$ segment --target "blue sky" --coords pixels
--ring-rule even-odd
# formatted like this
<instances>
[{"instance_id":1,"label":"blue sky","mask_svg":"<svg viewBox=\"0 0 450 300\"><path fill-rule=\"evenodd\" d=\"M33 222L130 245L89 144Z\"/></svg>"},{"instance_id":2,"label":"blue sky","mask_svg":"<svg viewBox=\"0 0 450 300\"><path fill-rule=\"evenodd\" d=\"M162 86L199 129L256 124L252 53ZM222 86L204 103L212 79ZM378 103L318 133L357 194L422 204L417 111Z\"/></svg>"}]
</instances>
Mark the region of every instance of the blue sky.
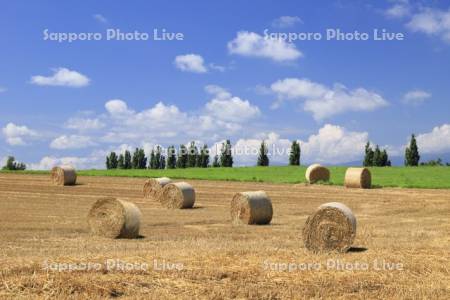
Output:
<instances>
[{"instance_id":1,"label":"blue sky","mask_svg":"<svg viewBox=\"0 0 450 300\"><path fill-rule=\"evenodd\" d=\"M0 159L13 155L33 168L47 168L62 162L75 164L78 168L103 167L106 152L142 147L148 152L153 146L186 143L193 140L213 146L228 137L238 149L256 148L263 138L274 149L286 149L294 139L302 142L303 162L342 163L361 159L363 146L367 140L387 148L392 156L401 155L411 133L416 133L422 153L437 156L450 152L449 84L450 62L450 2L393 0L370 5L360 1L270 1L135 1L131 3L104 1L2 1L0 12L1 53L0 58L0 128ZM78 37L86 33L100 33L101 40L62 42L43 39L46 28L51 34L72 33ZM149 33L149 40L106 40L107 29L117 29L123 32ZM325 31L338 29L347 33L369 33L369 40L326 40ZM279 38L278 33L321 33L323 39L290 42ZM152 39L154 29L183 34L183 41L156 41ZM404 34L404 40L373 41L373 29ZM236 159L239 165L254 165L256 157L246 151ZM272 163L287 162L285 153L272 154ZM265 31L274 35L267 38Z\"/></svg>"}]
</instances>

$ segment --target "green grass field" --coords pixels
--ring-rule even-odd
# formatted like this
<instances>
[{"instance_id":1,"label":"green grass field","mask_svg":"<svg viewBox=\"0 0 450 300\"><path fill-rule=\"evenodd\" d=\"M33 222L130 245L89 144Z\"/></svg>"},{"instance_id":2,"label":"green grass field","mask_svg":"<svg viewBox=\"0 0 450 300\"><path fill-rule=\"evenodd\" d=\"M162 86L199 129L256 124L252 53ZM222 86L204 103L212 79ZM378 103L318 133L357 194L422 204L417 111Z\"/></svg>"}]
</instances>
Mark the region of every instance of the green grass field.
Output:
<instances>
[{"instance_id":1,"label":"green grass field","mask_svg":"<svg viewBox=\"0 0 450 300\"><path fill-rule=\"evenodd\" d=\"M78 171L78 174L84 176L108 176L131 177L158 177L165 176L177 179L194 179L217 180L242 181L252 181L282 183L301 183L305 182L305 173L306 167L276 166L271 167L249 167L227 168L208 168L206 169L198 168L163 170L84 170ZM424 167L378 167L370 168L372 175L372 183L374 187L393 187L416 188L450 188L450 167ZM330 184L339 185L343 184L345 171L347 167L330 167L331 175L331 180ZM15 171L30 174L44 174L49 172L41 171Z\"/></svg>"}]
</instances>

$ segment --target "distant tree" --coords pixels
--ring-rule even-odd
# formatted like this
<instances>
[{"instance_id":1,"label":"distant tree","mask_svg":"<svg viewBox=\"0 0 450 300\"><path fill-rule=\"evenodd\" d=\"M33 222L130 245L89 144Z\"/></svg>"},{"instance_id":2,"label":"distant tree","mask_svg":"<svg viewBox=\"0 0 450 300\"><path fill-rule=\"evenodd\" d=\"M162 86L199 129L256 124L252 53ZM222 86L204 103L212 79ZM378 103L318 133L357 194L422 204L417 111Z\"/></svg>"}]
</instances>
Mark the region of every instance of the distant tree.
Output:
<instances>
[{"instance_id":1,"label":"distant tree","mask_svg":"<svg viewBox=\"0 0 450 300\"><path fill-rule=\"evenodd\" d=\"M161 154L159 169L165 169L166 167L166 160L165 156Z\"/></svg>"},{"instance_id":2,"label":"distant tree","mask_svg":"<svg viewBox=\"0 0 450 300\"><path fill-rule=\"evenodd\" d=\"M170 146L168 147L167 156L167 168L170 169L175 169L177 165L177 160L175 151L175 147L174 146Z\"/></svg>"},{"instance_id":3,"label":"distant tree","mask_svg":"<svg viewBox=\"0 0 450 300\"><path fill-rule=\"evenodd\" d=\"M391 161L389 160L388 155L386 149L383 149L382 153L381 151L381 166L391 166Z\"/></svg>"},{"instance_id":4,"label":"distant tree","mask_svg":"<svg viewBox=\"0 0 450 300\"><path fill-rule=\"evenodd\" d=\"M26 165L23 163L16 162L14 157L12 156L8 156L6 163L6 165L1 169L6 170L24 170L26 169Z\"/></svg>"},{"instance_id":5,"label":"distant tree","mask_svg":"<svg viewBox=\"0 0 450 300\"><path fill-rule=\"evenodd\" d=\"M436 159L438 160L428 160L430 161L420 163L421 166L444 166L444 164L441 158ZM448 166L448 163L447 164Z\"/></svg>"},{"instance_id":6,"label":"distant tree","mask_svg":"<svg viewBox=\"0 0 450 300\"><path fill-rule=\"evenodd\" d=\"M132 168L134 169L138 169L139 165L139 149L137 148L136 147L134 153L133 151L132 160Z\"/></svg>"},{"instance_id":7,"label":"distant tree","mask_svg":"<svg viewBox=\"0 0 450 300\"><path fill-rule=\"evenodd\" d=\"M192 141L188 149L188 156L187 167L195 167L197 166L198 154L198 149L194 141Z\"/></svg>"},{"instance_id":8,"label":"distant tree","mask_svg":"<svg viewBox=\"0 0 450 300\"><path fill-rule=\"evenodd\" d=\"M232 167L233 165L232 148L230 140L226 140L226 142L222 144L220 160L220 166L223 167Z\"/></svg>"},{"instance_id":9,"label":"distant tree","mask_svg":"<svg viewBox=\"0 0 450 300\"><path fill-rule=\"evenodd\" d=\"M263 142L262 140L259 152L259 154L257 162L257 166L269 166L268 149L266 144L264 140Z\"/></svg>"},{"instance_id":10,"label":"distant tree","mask_svg":"<svg viewBox=\"0 0 450 300\"><path fill-rule=\"evenodd\" d=\"M111 169L110 158L109 156L106 156L106 163L105 163L106 165L106 169Z\"/></svg>"},{"instance_id":11,"label":"distant tree","mask_svg":"<svg viewBox=\"0 0 450 300\"><path fill-rule=\"evenodd\" d=\"M149 165L149 169L156 169L156 158L154 149L151 150Z\"/></svg>"},{"instance_id":12,"label":"distant tree","mask_svg":"<svg viewBox=\"0 0 450 300\"><path fill-rule=\"evenodd\" d=\"M418 166L420 158L419 152L416 139L414 134L412 134L409 146L405 150L405 166Z\"/></svg>"},{"instance_id":13,"label":"distant tree","mask_svg":"<svg viewBox=\"0 0 450 300\"><path fill-rule=\"evenodd\" d=\"M200 151L199 160L198 166L202 168L208 168L209 166L210 160L209 149L207 145L205 143Z\"/></svg>"},{"instance_id":14,"label":"distant tree","mask_svg":"<svg viewBox=\"0 0 450 300\"><path fill-rule=\"evenodd\" d=\"M145 152L143 148L140 148L138 154L138 168L141 169L146 169L147 165L147 158L145 154Z\"/></svg>"},{"instance_id":15,"label":"distant tree","mask_svg":"<svg viewBox=\"0 0 450 300\"><path fill-rule=\"evenodd\" d=\"M125 169L124 155L122 154L120 154L118 160L118 168L121 169Z\"/></svg>"},{"instance_id":16,"label":"distant tree","mask_svg":"<svg viewBox=\"0 0 450 300\"><path fill-rule=\"evenodd\" d=\"M220 167L219 156L217 155L215 155L213 161L212 167L217 168L215 167Z\"/></svg>"},{"instance_id":17,"label":"distant tree","mask_svg":"<svg viewBox=\"0 0 450 300\"><path fill-rule=\"evenodd\" d=\"M155 153L154 168L156 169L160 169L161 165L161 160L162 150L160 146L157 146Z\"/></svg>"},{"instance_id":18,"label":"distant tree","mask_svg":"<svg viewBox=\"0 0 450 300\"><path fill-rule=\"evenodd\" d=\"M368 141L365 147L365 155L363 163L363 166L370 167L368 166L373 166L374 156L374 152L371 147L369 142Z\"/></svg>"},{"instance_id":19,"label":"distant tree","mask_svg":"<svg viewBox=\"0 0 450 300\"><path fill-rule=\"evenodd\" d=\"M382 164L382 153L378 145L376 145L374 152L373 160L372 165L373 166L381 166Z\"/></svg>"},{"instance_id":20,"label":"distant tree","mask_svg":"<svg viewBox=\"0 0 450 300\"><path fill-rule=\"evenodd\" d=\"M106 160L109 161L109 168L112 169L116 169L118 166L118 159L117 155L114 151L110 153L109 157L110 158Z\"/></svg>"},{"instance_id":21,"label":"distant tree","mask_svg":"<svg viewBox=\"0 0 450 300\"><path fill-rule=\"evenodd\" d=\"M125 152L124 159L124 169L131 169L132 167L132 162L131 155L130 151L126 150Z\"/></svg>"},{"instance_id":22,"label":"distant tree","mask_svg":"<svg viewBox=\"0 0 450 300\"><path fill-rule=\"evenodd\" d=\"M291 147L291 149L289 159L289 165L296 165L296 166L300 165L301 150L300 145L297 141L293 141Z\"/></svg>"},{"instance_id":23,"label":"distant tree","mask_svg":"<svg viewBox=\"0 0 450 300\"><path fill-rule=\"evenodd\" d=\"M186 147L187 146L181 145L180 146L177 161L177 168L186 168L188 163L188 151Z\"/></svg>"}]
</instances>

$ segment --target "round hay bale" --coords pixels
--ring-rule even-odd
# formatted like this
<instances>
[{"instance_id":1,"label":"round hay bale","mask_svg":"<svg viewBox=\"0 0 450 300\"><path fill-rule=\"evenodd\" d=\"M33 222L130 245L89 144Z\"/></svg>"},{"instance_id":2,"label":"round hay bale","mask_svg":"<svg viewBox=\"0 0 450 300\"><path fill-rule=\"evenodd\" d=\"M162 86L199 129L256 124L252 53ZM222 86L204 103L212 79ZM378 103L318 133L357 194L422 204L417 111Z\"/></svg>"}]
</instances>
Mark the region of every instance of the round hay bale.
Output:
<instances>
[{"instance_id":1,"label":"round hay bale","mask_svg":"<svg viewBox=\"0 0 450 300\"><path fill-rule=\"evenodd\" d=\"M163 178L153 178L146 181L144 185L143 190L144 198L146 198L150 199L154 201L160 201L162 190L165 185L171 183L172 181L171 179L166 177L161 177Z\"/></svg>"},{"instance_id":2,"label":"round hay bale","mask_svg":"<svg viewBox=\"0 0 450 300\"><path fill-rule=\"evenodd\" d=\"M65 185L75 185L77 177L75 169L71 166L65 165L61 166L60 166L52 168L51 173L51 178L52 182L56 185L64 186Z\"/></svg>"},{"instance_id":3,"label":"round hay bale","mask_svg":"<svg viewBox=\"0 0 450 300\"><path fill-rule=\"evenodd\" d=\"M192 208L195 202L195 191L193 187L189 184L185 182L179 182L175 183L170 183L164 186L160 199L162 205L167 208L173 209L177 209Z\"/></svg>"},{"instance_id":4,"label":"round hay bale","mask_svg":"<svg viewBox=\"0 0 450 300\"><path fill-rule=\"evenodd\" d=\"M273 209L272 205L271 200L264 191L254 191L252 192L243 192L235 194L231 202L231 218L233 224L255 224L259 225L264 224L270 224L273 214Z\"/></svg>"},{"instance_id":5,"label":"round hay bale","mask_svg":"<svg viewBox=\"0 0 450 300\"><path fill-rule=\"evenodd\" d=\"M306 181L312 184L318 181L329 181L330 177L330 172L326 167L322 166L319 164L313 164L308 167L305 174Z\"/></svg>"},{"instance_id":6,"label":"round hay bale","mask_svg":"<svg viewBox=\"0 0 450 300\"><path fill-rule=\"evenodd\" d=\"M328 251L346 252L352 245L356 234L356 219L351 210L344 204L336 202L332 202L321 205L314 214L308 217L303 232L303 238L305 246L308 250L315 252Z\"/></svg>"},{"instance_id":7,"label":"round hay bale","mask_svg":"<svg viewBox=\"0 0 450 300\"><path fill-rule=\"evenodd\" d=\"M346 170L345 177L345 187L350 188L357 188L370 189L371 187L371 174L368 168L349 168Z\"/></svg>"},{"instance_id":8,"label":"round hay bale","mask_svg":"<svg viewBox=\"0 0 450 300\"><path fill-rule=\"evenodd\" d=\"M94 204L88 214L88 223L92 234L109 238L137 238L139 234L141 216L141 212L137 206L130 202L110 197L98 199Z\"/></svg>"}]
</instances>

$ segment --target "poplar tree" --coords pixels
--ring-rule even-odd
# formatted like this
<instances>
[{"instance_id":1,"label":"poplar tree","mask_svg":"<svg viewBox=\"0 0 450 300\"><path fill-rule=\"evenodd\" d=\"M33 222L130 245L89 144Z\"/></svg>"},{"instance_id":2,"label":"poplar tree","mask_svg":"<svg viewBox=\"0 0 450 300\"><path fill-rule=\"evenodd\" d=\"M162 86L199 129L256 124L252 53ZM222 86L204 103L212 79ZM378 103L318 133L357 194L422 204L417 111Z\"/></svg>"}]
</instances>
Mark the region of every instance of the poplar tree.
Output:
<instances>
[{"instance_id":1,"label":"poplar tree","mask_svg":"<svg viewBox=\"0 0 450 300\"><path fill-rule=\"evenodd\" d=\"M405 166L418 166L420 158L420 156L418 148L416 139L414 134L412 134L409 146L405 150Z\"/></svg>"},{"instance_id":2,"label":"poplar tree","mask_svg":"<svg viewBox=\"0 0 450 300\"><path fill-rule=\"evenodd\" d=\"M175 151L175 147L173 145L168 147L167 156L167 168L170 169L175 169L177 165L177 160Z\"/></svg>"},{"instance_id":3,"label":"poplar tree","mask_svg":"<svg viewBox=\"0 0 450 300\"><path fill-rule=\"evenodd\" d=\"M265 141L262 141L261 144L259 152L259 154L257 162L257 166L269 166L269 159L267 153L268 153L268 149L266 143L265 145Z\"/></svg>"},{"instance_id":4,"label":"poplar tree","mask_svg":"<svg viewBox=\"0 0 450 300\"><path fill-rule=\"evenodd\" d=\"M291 147L291 149L289 159L289 165L300 165L301 150L300 145L297 141L293 141Z\"/></svg>"}]
</instances>

